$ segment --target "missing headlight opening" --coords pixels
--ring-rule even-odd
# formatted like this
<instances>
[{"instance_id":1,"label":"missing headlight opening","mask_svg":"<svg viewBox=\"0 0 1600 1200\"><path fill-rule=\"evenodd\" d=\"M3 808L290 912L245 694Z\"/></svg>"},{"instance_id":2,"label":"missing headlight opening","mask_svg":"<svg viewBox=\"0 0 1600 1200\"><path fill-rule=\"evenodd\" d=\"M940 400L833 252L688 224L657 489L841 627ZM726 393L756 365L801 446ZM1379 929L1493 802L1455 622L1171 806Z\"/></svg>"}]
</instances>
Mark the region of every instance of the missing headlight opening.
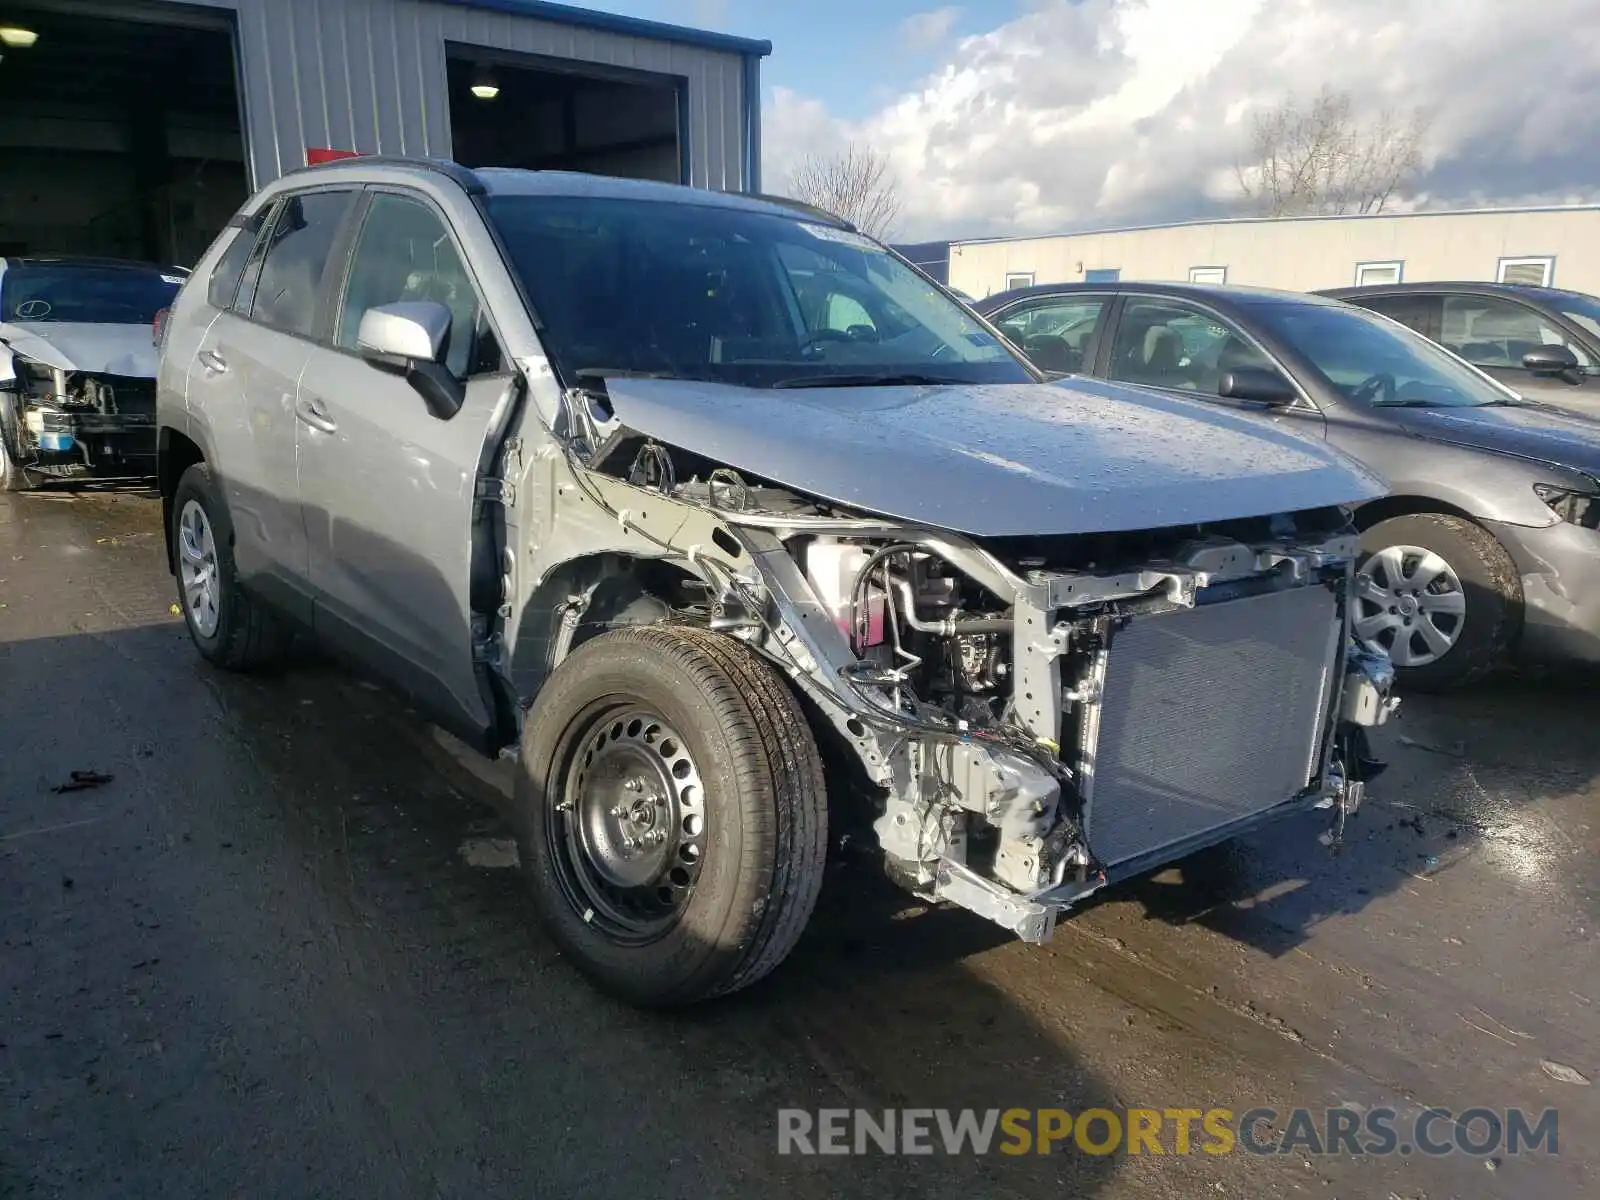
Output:
<instances>
[{"instance_id":1,"label":"missing headlight opening","mask_svg":"<svg viewBox=\"0 0 1600 1200\"><path fill-rule=\"evenodd\" d=\"M1058 913L1115 879L1141 873L1295 808L1322 808L1331 815L1324 842L1335 845L1377 771L1364 732L1394 711L1388 659L1354 648L1348 602L1357 542L1347 508L1327 507L1241 520L1128 532L1032 537L970 537L887 519L738 471L707 457L616 427L576 469L583 492L651 543L653 556L680 560L702 577L711 602L688 605L676 615L742 639L779 664L856 757L870 783L871 826L889 875L919 896L964 906L1035 942L1049 938Z\"/></svg>"}]
</instances>

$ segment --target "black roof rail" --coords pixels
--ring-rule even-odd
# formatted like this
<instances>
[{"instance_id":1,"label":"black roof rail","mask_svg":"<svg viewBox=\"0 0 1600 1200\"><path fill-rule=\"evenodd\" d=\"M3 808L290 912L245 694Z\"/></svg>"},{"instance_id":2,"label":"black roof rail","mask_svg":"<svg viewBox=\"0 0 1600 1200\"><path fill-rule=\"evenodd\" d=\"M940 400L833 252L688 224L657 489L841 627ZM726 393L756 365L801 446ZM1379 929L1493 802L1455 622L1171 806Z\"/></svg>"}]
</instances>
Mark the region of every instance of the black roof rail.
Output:
<instances>
[{"instance_id":1,"label":"black roof rail","mask_svg":"<svg viewBox=\"0 0 1600 1200\"><path fill-rule=\"evenodd\" d=\"M799 211L824 220L837 227L853 232L859 232L855 225L843 218L818 206L789 197L762 193L736 193L748 196L751 199L777 205Z\"/></svg>"},{"instance_id":2,"label":"black roof rail","mask_svg":"<svg viewBox=\"0 0 1600 1200\"><path fill-rule=\"evenodd\" d=\"M470 195L479 196L487 193L487 188L473 170L451 160L417 156L374 154L364 154L328 160L324 162L296 167L284 173L286 176L318 171L326 167L361 164L413 167L435 171L448 177Z\"/></svg>"}]
</instances>

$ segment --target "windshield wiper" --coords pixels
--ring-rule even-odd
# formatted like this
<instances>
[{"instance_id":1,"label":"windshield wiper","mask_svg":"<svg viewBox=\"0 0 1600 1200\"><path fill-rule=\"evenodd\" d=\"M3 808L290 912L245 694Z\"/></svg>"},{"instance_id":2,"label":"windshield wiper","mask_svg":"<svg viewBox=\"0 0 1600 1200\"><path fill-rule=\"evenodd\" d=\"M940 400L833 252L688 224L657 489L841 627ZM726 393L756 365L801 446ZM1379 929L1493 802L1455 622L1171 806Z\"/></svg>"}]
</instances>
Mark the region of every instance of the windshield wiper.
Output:
<instances>
[{"instance_id":1,"label":"windshield wiper","mask_svg":"<svg viewBox=\"0 0 1600 1200\"><path fill-rule=\"evenodd\" d=\"M866 374L842 374L786 378L769 385L775 389L787 389L835 387L910 386L930 386L959 384L966 381L952 378L910 373L876 375Z\"/></svg>"},{"instance_id":2,"label":"windshield wiper","mask_svg":"<svg viewBox=\"0 0 1600 1200\"><path fill-rule=\"evenodd\" d=\"M1457 407L1434 400L1418 397L1410 398L1372 401L1372 407L1420 408Z\"/></svg>"},{"instance_id":3,"label":"windshield wiper","mask_svg":"<svg viewBox=\"0 0 1600 1200\"><path fill-rule=\"evenodd\" d=\"M680 377L670 372L607 368L603 367L588 367L579 369L574 372L574 377L578 379L603 379L607 377L622 379L671 379Z\"/></svg>"}]
</instances>

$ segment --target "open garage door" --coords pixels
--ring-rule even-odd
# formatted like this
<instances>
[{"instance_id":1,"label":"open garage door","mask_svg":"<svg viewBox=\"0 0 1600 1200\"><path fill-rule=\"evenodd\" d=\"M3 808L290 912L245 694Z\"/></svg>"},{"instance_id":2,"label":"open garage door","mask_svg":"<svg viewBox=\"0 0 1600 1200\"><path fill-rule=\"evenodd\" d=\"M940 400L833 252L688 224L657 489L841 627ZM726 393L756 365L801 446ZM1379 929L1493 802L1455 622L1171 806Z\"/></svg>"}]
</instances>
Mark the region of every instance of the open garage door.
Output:
<instances>
[{"instance_id":1,"label":"open garage door","mask_svg":"<svg viewBox=\"0 0 1600 1200\"><path fill-rule=\"evenodd\" d=\"M581 68L570 62L509 55L484 49L451 44L447 56L453 157L465 166L568 170L677 183L687 182L682 127L683 81L673 77L629 71Z\"/></svg>"},{"instance_id":2,"label":"open garage door","mask_svg":"<svg viewBox=\"0 0 1600 1200\"><path fill-rule=\"evenodd\" d=\"M126 0L0 0L0 49L0 255L97 255L190 267L245 199L249 188L235 74L236 41L230 15L212 9Z\"/></svg>"}]
</instances>

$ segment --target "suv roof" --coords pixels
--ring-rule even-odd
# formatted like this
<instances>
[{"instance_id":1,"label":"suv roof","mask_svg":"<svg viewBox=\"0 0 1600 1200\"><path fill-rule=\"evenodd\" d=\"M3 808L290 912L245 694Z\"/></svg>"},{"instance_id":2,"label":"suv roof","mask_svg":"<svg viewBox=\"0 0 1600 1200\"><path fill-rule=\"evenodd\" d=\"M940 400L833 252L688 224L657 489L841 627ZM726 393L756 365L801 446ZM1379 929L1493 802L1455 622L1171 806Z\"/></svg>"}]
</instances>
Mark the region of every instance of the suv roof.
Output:
<instances>
[{"instance_id":1,"label":"suv roof","mask_svg":"<svg viewBox=\"0 0 1600 1200\"><path fill-rule=\"evenodd\" d=\"M722 192L678 184L569 171L510 168L469 168L449 160L411 156L361 155L295 168L285 174L285 179L314 175L360 180L397 180L422 173L446 176L470 195L543 195L650 200L668 203L705 205L794 216L798 213L854 233L856 227L834 214L798 200L762 194Z\"/></svg>"}]
</instances>

